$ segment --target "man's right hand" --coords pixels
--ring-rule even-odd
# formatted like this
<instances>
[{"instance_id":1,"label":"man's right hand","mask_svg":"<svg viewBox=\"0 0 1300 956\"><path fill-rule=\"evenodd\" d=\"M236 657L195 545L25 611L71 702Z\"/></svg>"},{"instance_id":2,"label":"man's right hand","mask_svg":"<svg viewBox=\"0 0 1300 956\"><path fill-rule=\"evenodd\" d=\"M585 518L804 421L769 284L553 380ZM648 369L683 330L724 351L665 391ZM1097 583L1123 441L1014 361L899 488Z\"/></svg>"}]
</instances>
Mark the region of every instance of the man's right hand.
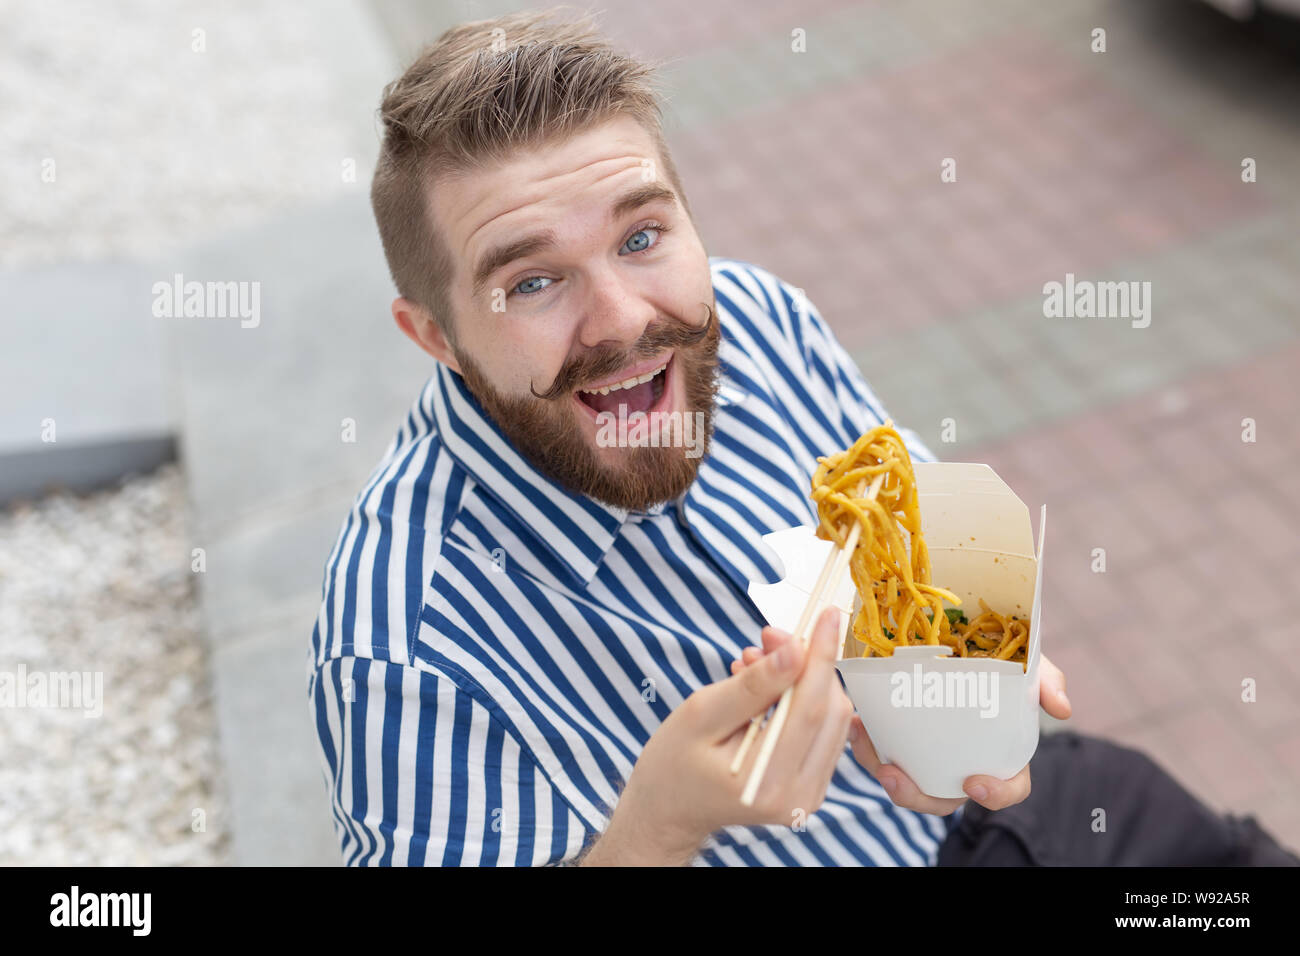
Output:
<instances>
[{"instance_id":1,"label":"man's right hand","mask_svg":"<svg viewBox=\"0 0 1300 956\"><path fill-rule=\"evenodd\" d=\"M839 640L840 613L832 607L820 617L806 653L789 634L767 627L762 634L765 654L751 656L739 673L695 692L673 711L647 743L635 765L607 829L583 860L584 865L685 865L710 833L724 826L772 824L789 826L804 819L821 807L835 767L844 751L854 708L842 689L835 667ZM752 807L744 807L739 800L767 731L755 739L737 775L729 769L753 716L762 714L793 684L794 690L790 710Z\"/></svg>"}]
</instances>

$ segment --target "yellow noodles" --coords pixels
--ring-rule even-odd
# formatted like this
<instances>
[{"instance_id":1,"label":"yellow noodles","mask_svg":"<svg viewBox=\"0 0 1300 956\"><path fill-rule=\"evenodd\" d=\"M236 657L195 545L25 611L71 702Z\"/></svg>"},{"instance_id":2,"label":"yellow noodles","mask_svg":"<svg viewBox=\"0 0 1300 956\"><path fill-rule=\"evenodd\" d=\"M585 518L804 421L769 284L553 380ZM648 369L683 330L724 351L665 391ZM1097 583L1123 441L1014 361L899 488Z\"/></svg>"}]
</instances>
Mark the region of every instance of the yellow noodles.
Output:
<instances>
[{"instance_id":1,"label":"yellow noodles","mask_svg":"<svg viewBox=\"0 0 1300 956\"><path fill-rule=\"evenodd\" d=\"M956 595L931 583L929 558L921 528L921 519L911 457L897 431L888 423L866 432L847 451L819 458L810 493L819 510L818 536L843 547L855 522L862 526L850 564L850 572L862 603L845 644L844 657L891 656L896 646L943 643L954 648L955 656L989 657L1026 663L1029 619L999 615L980 600L982 613L967 622L959 612L945 613L944 600L955 606L961 603ZM867 497L868 488L882 472L885 476L875 499Z\"/></svg>"}]
</instances>

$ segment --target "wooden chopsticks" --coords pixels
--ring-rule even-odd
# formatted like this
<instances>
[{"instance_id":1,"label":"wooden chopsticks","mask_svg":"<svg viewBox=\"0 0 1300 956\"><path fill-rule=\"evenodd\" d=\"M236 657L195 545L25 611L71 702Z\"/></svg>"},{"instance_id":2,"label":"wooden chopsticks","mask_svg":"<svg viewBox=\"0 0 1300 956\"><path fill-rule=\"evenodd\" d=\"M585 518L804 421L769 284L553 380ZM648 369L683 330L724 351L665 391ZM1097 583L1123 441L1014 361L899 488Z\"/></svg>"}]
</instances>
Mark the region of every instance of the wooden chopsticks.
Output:
<instances>
[{"instance_id":1,"label":"wooden chopsticks","mask_svg":"<svg viewBox=\"0 0 1300 956\"><path fill-rule=\"evenodd\" d=\"M812 592L799 620L794 637L805 649L810 644L811 630L837 590L860 536L861 524L856 521L842 547L833 548L828 555ZM793 685L783 693L770 720L764 727L761 714L752 718L745 737L730 767L732 775L738 772L751 745L762 728L766 731L758 757L741 797L741 801L746 807L752 805L791 705ZM875 499L888 472L883 470L874 480L866 491L866 497ZM857 497L863 497L865 482L859 488Z\"/></svg>"}]
</instances>

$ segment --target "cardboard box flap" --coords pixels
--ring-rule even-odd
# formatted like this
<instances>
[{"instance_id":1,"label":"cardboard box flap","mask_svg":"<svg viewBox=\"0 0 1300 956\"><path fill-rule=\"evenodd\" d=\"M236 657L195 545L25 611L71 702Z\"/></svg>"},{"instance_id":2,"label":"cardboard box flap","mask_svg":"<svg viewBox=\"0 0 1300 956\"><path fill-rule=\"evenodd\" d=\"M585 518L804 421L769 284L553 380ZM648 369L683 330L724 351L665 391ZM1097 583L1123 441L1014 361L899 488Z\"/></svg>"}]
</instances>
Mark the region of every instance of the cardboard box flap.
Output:
<instances>
[{"instance_id":1,"label":"cardboard box flap","mask_svg":"<svg viewBox=\"0 0 1300 956\"><path fill-rule=\"evenodd\" d=\"M774 583L750 582L748 594L770 625L790 633L794 632L828 555L834 547L834 543L817 538L812 526L798 526L764 535L762 541L773 551L782 567L782 579ZM856 591L849 575L845 574L830 602L842 611L843 627L847 627Z\"/></svg>"},{"instance_id":2,"label":"cardboard box flap","mask_svg":"<svg viewBox=\"0 0 1300 956\"><path fill-rule=\"evenodd\" d=\"M980 463L952 462L914 462L913 468L919 490L924 488L937 493L955 491L969 492L973 490L1001 491L1011 493L1009 488L989 465Z\"/></svg>"},{"instance_id":3,"label":"cardboard box flap","mask_svg":"<svg viewBox=\"0 0 1300 956\"><path fill-rule=\"evenodd\" d=\"M1035 552L1028 508L987 465L970 465L966 463L920 463L915 466L916 482L926 544L932 555L938 548L971 549L1020 555L1033 561Z\"/></svg>"},{"instance_id":4,"label":"cardboard box flap","mask_svg":"<svg viewBox=\"0 0 1300 956\"><path fill-rule=\"evenodd\" d=\"M1038 684L1038 668L1040 657L1040 637L1042 618L1042 605L1043 555L1047 506L1045 502L1041 507L1038 534L1037 570L1033 595L1033 615L1030 625L1027 656L1027 676L1031 684L1036 688Z\"/></svg>"}]
</instances>

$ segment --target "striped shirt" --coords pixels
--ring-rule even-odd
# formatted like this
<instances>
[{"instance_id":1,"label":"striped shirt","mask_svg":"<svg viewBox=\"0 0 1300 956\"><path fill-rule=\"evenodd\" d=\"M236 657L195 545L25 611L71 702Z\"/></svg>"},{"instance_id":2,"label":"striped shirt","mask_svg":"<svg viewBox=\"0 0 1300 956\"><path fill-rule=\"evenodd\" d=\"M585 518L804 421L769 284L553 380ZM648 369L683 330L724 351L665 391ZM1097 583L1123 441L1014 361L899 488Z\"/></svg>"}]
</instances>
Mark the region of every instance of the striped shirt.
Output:
<instances>
[{"instance_id":1,"label":"striped shirt","mask_svg":"<svg viewBox=\"0 0 1300 956\"><path fill-rule=\"evenodd\" d=\"M608 506L558 485L521 456L471 396L460 376L439 363L344 522L326 566L321 605L308 658L308 695L342 856L347 865L551 865L570 862L603 831L643 745L673 709L695 690L730 676L729 664L759 640L765 621L747 595L749 581L777 581L780 564L760 540L766 532L817 522L808 491L817 456L841 450L888 416L814 306L793 287L753 264L713 257L710 262L721 334L718 353L721 376L712 443L691 486L679 499L636 513ZM933 865L939 845L956 820L899 809L845 746L822 807L800 826L728 826L712 834L692 862L696 865ZM899 429L916 460L935 460L912 431Z\"/></svg>"}]
</instances>

